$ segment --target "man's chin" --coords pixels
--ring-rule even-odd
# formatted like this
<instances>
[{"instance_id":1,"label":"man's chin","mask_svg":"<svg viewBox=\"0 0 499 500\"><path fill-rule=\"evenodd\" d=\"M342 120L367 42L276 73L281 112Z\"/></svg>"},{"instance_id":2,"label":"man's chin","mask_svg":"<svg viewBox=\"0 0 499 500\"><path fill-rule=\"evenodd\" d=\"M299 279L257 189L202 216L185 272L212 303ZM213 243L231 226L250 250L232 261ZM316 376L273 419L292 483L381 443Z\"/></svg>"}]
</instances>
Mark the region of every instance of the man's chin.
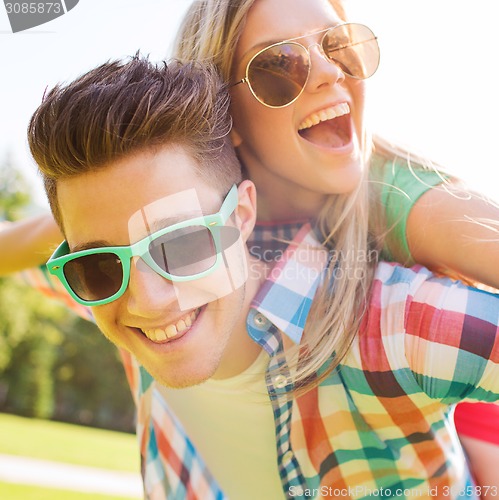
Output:
<instances>
[{"instance_id":1,"label":"man's chin","mask_svg":"<svg viewBox=\"0 0 499 500\"><path fill-rule=\"evenodd\" d=\"M172 389L184 389L202 384L207 380L210 379L213 374L207 375L198 375L186 376L185 374L182 376L170 376L166 377L162 375L153 376L157 382L166 387Z\"/></svg>"},{"instance_id":2,"label":"man's chin","mask_svg":"<svg viewBox=\"0 0 499 500\"><path fill-rule=\"evenodd\" d=\"M163 386L173 389L182 389L192 387L203 383L215 374L219 363L215 363L210 366L198 366L202 363L194 363L190 366L179 366L175 368L171 367L171 366L166 369L164 367L152 366L148 368L145 364L144 367L153 378Z\"/></svg>"}]
</instances>

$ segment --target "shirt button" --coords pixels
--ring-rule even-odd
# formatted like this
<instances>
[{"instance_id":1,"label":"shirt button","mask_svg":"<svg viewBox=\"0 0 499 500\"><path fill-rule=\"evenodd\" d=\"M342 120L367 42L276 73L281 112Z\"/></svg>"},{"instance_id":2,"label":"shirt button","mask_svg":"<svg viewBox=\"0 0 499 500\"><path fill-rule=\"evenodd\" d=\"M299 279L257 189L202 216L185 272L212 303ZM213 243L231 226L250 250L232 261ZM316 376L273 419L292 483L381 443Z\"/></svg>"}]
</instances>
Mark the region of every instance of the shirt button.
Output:
<instances>
[{"instance_id":1,"label":"shirt button","mask_svg":"<svg viewBox=\"0 0 499 500\"><path fill-rule=\"evenodd\" d=\"M293 458L293 452L290 450L289 450L283 454L282 461L282 465L285 466L289 465Z\"/></svg>"},{"instance_id":2,"label":"shirt button","mask_svg":"<svg viewBox=\"0 0 499 500\"><path fill-rule=\"evenodd\" d=\"M283 375L277 375L274 379L274 383L275 387L279 389L283 389L287 384L287 377L286 377Z\"/></svg>"},{"instance_id":3,"label":"shirt button","mask_svg":"<svg viewBox=\"0 0 499 500\"><path fill-rule=\"evenodd\" d=\"M258 313L254 316L253 320L256 326L259 327L264 327L266 326L268 322L266 318L260 313Z\"/></svg>"}]
</instances>

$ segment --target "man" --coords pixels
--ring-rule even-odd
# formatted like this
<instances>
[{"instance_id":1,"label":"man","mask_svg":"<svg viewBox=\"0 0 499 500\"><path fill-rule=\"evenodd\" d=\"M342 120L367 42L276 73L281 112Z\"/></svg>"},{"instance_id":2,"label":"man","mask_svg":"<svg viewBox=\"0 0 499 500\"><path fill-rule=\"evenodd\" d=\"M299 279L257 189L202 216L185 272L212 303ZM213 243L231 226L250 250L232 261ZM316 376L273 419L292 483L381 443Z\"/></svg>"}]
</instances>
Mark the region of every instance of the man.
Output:
<instances>
[{"instance_id":1,"label":"man","mask_svg":"<svg viewBox=\"0 0 499 500\"><path fill-rule=\"evenodd\" d=\"M286 358L292 344L300 344L311 303L328 263L328 253L318 245L308 225L299 230L272 271L250 256L245 246L255 223L255 191L251 181L240 182L240 170L229 140L228 95L212 70L194 65L157 66L137 57L126 63L106 63L65 87L52 89L32 119L29 131L30 148L42 174L52 211L66 239L48 263L48 270L57 276L78 303L92 307L96 322L106 336L123 350L138 410L137 430L141 448L145 491L147 498L237 498L327 497L408 496L413 489L420 496L475 497L461 453L445 426L448 405L465 397L496 401L498 392L498 298L432 278L426 271L412 271L385 264L379 266L367 315L347 359L323 381L304 394L293 392L294 368Z\"/></svg>"},{"instance_id":2,"label":"man","mask_svg":"<svg viewBox=\"0 0 499 500\"><path fill-rule=\"evenodd\" d=\"M245 242L253 230L256 210L254 184L241 180L241 170L229 138L231 122L228 112L228 93L211 69L192 65L157 68L143 59L133 58L128 64L110 63L94 70L65 88L53 88L31 120L29 136L32 153L41 170L52 211L66 239L48 265L49 271L58 276L78 303L93 306L94 319L104 334L122 350L138 409L138 430L141 440L145 486L147 496L180 498L195 485L202 490L218 491L217 485L203 486L213 478L197 453L185 444L169 451L176 457L162 457L168 464L164 469L156 448L162 442L187 439L159 395L165 386L184 389L208 380L231 380L251 366L263 349L247 335L246 326L251 301L266 276L265 264L250 256L245 245L238 247L232 226ZM225 208L237 183L237 204L226 211L225 224L219 230L224 264L212 270L206 248L217 244L200 236L199 217L217 213ZM315 248L319 256L309 264L314 277L304 301L309 302L325 260L325 251ZM146 240L146 253L128 257L110 252ZM272 471L279 496L281 488L273 451L258 467ZM256 408L265 412L269 432L273 435L272 408L268 401ZM264 378L267 361L260 357L258 388L265 392ZM192 226L162 235L163 230L194 219L199 222ZM252 493L272 494L272 489L264 480ZM197 280L182 280L199 272L209 272ZM246 457L232 458L228 460L239 465ZM256 414L246 413L249 427ZM247 446L254 445L246 432ZM254 319L258 328L263 315ZM141 369L129 355L140 361ZM221 284L230 280L231 288ZM164 269L154 269L157 262ZM188 471L182 460L191 465ZM197 229L186 234L189 227Z\"/></svg>"},{"instance_id":3,"label":"man","mask_svg":"<svg viewBox=\"0 0 499 500\"><path fill-rule=\"evenodd\" d=\"M36 114L32 121L32 137L37 137L38 143L32 147L41 170L49 163L51 170L44 179L51 207L69 245L62 252L71 256L72 260L55 260L48 270L55 271L82 305L100 305L94 309L95 320L102 331L114 344L133 354L156 380L170 387L183 387L197 384L211 377L226 377L243 370L255 359L259 350L245 333L245 317L264 270L260 261L249 257L246 245L238 245L239 234L245 242L253 230L255 219L255 189L250 181L241 182L240 168L229 139L230 122L227 111L227 94L212 70L180 65L164 71L155 69L145 61L134 59L123 68L117 63L103 66L79 81L71 90L77 97L52 124L45 122L42 132L38 127ZM147 265L143 254L126 259L109 253L85 254L85 249L121 247L145 238L147 256L152 256L152 268ZM203 217L220 211L225 206L227 220L219 221L216 233L201 225ZM50 93L38 111L39 116L70 92L57 88ZM232 281L239 265L238 286L222 287L220 269L229 266ZM77 122L89 124L75 132L69 144L61 129ZM101 303L117 281L117 288L124 284L123 295L108 303ZM106 81L118 76L127 83L126 97L122 87L111 90ZM253 278L244 286L245 259L251 262ZM157 231L181 222L195 221L172 232ZM170 281L153 270L156 263L173 275ZM51 147L54 140L59 141L57 160L44 145ZM122 104L129 99L135 100L133 114ZM91 97L95 98L92 109L78 103ZM104 132L98 119L107 120ZM119 109L114 115L107 110L112 107ZM204 329L214 332L208 337L203 334ZM231 261L227 262L227 253L231 250ZM216 265L218 255L224 263ZM185 84L191 85L187 96Z\"/></svg>"}]
</instances>

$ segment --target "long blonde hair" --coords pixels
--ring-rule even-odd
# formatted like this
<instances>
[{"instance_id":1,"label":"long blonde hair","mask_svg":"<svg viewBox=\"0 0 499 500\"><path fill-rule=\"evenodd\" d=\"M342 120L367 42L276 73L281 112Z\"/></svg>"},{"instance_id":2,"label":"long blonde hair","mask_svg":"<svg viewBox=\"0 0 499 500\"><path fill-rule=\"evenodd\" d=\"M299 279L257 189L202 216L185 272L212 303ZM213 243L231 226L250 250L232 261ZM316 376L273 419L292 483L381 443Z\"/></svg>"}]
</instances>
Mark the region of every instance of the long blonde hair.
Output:
<instances>
[{"instance_id":1,"label":"long blonde hair","mask_svg":"<svg viewBox=\"0 0 499 500\"><path fill-rule=\"evenodd\" d=\"M294 390L301 392L318 383L330 373L345 356L357 333L364 313L377 259L372 257L377 255L383 238L374 239L371 234L380 234L381 216L370 217L368 181L368 169L365 168L362 180L354 192L342 195L331 195L317 219L317 225L322 235L324 244L330 249L335 258L329 267L330 279L321 288L314 300L312 309L305 329L304 342L287 352L286 357L293 374ZM195 0L186 15L176 38L173 56L183 61L196 60L215 64L224 80L230 82L232 74L234 50L244 29L246 17L255 0ZM365 154L364 163L367 168L369 161L371 140L366 135L363 140ZM345 19L345 13L342 4L337 0L329 0L339 16ZM375 204L375 213L379 215L382 211L380 206ZM375 220L377 229L369 230Z\"/></svg>"}]
</instances>

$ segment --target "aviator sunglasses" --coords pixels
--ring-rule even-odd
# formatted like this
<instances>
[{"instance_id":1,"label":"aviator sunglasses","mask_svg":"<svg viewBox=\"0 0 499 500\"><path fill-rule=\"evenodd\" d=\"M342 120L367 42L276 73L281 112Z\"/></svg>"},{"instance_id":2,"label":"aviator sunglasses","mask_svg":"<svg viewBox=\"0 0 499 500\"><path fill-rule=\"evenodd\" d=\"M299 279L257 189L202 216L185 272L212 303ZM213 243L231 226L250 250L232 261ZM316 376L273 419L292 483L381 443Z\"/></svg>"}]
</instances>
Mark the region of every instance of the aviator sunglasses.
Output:
<instances>
[{"instance_id":1,"label":"aviator sunglasses","mask_svg":"<svg viewBox=\"0 0 499 500\"><path fill-rule=\"evenodd\" d=\"M246 83L254 97L265 106L272 108L279 108L287 106L296 101L303 91L309 78L311 65L310 52L311 47L318 45L326 58L331 62L339 66L343 73L358 80L367 79L375 73L379 65L380 53L376 37L367 26L355 23L346 23L312 33L317 34L324 33L319 44L315 43L307 47L295 41L312 35L305 35L273 44L257 52L247 64L245 76L233 86Z\"/></svg>"},{"instance_id":2,"label":"aviator sunglasses","mask_svg":"<svg viewBox=\"0 0 499 500\"><path fill-rule=\"evenodd\" d=\"M131 257L139 257L154 271L161 276L174 282L190 281L206 276L215 270L223 259L222 255L223 245L227 246L226 242L222 240L221 229L237 207L238 201L237 185L234 185L227 195L218 213L194 218L166 227L129 246L101 247L70 253L69 245L65 240L57 249L47 263L48 271L59 279L74 299L82 305L93 306L107 304L119 298L126 290L130 277Z\"/></svg>"}]
</instances>

